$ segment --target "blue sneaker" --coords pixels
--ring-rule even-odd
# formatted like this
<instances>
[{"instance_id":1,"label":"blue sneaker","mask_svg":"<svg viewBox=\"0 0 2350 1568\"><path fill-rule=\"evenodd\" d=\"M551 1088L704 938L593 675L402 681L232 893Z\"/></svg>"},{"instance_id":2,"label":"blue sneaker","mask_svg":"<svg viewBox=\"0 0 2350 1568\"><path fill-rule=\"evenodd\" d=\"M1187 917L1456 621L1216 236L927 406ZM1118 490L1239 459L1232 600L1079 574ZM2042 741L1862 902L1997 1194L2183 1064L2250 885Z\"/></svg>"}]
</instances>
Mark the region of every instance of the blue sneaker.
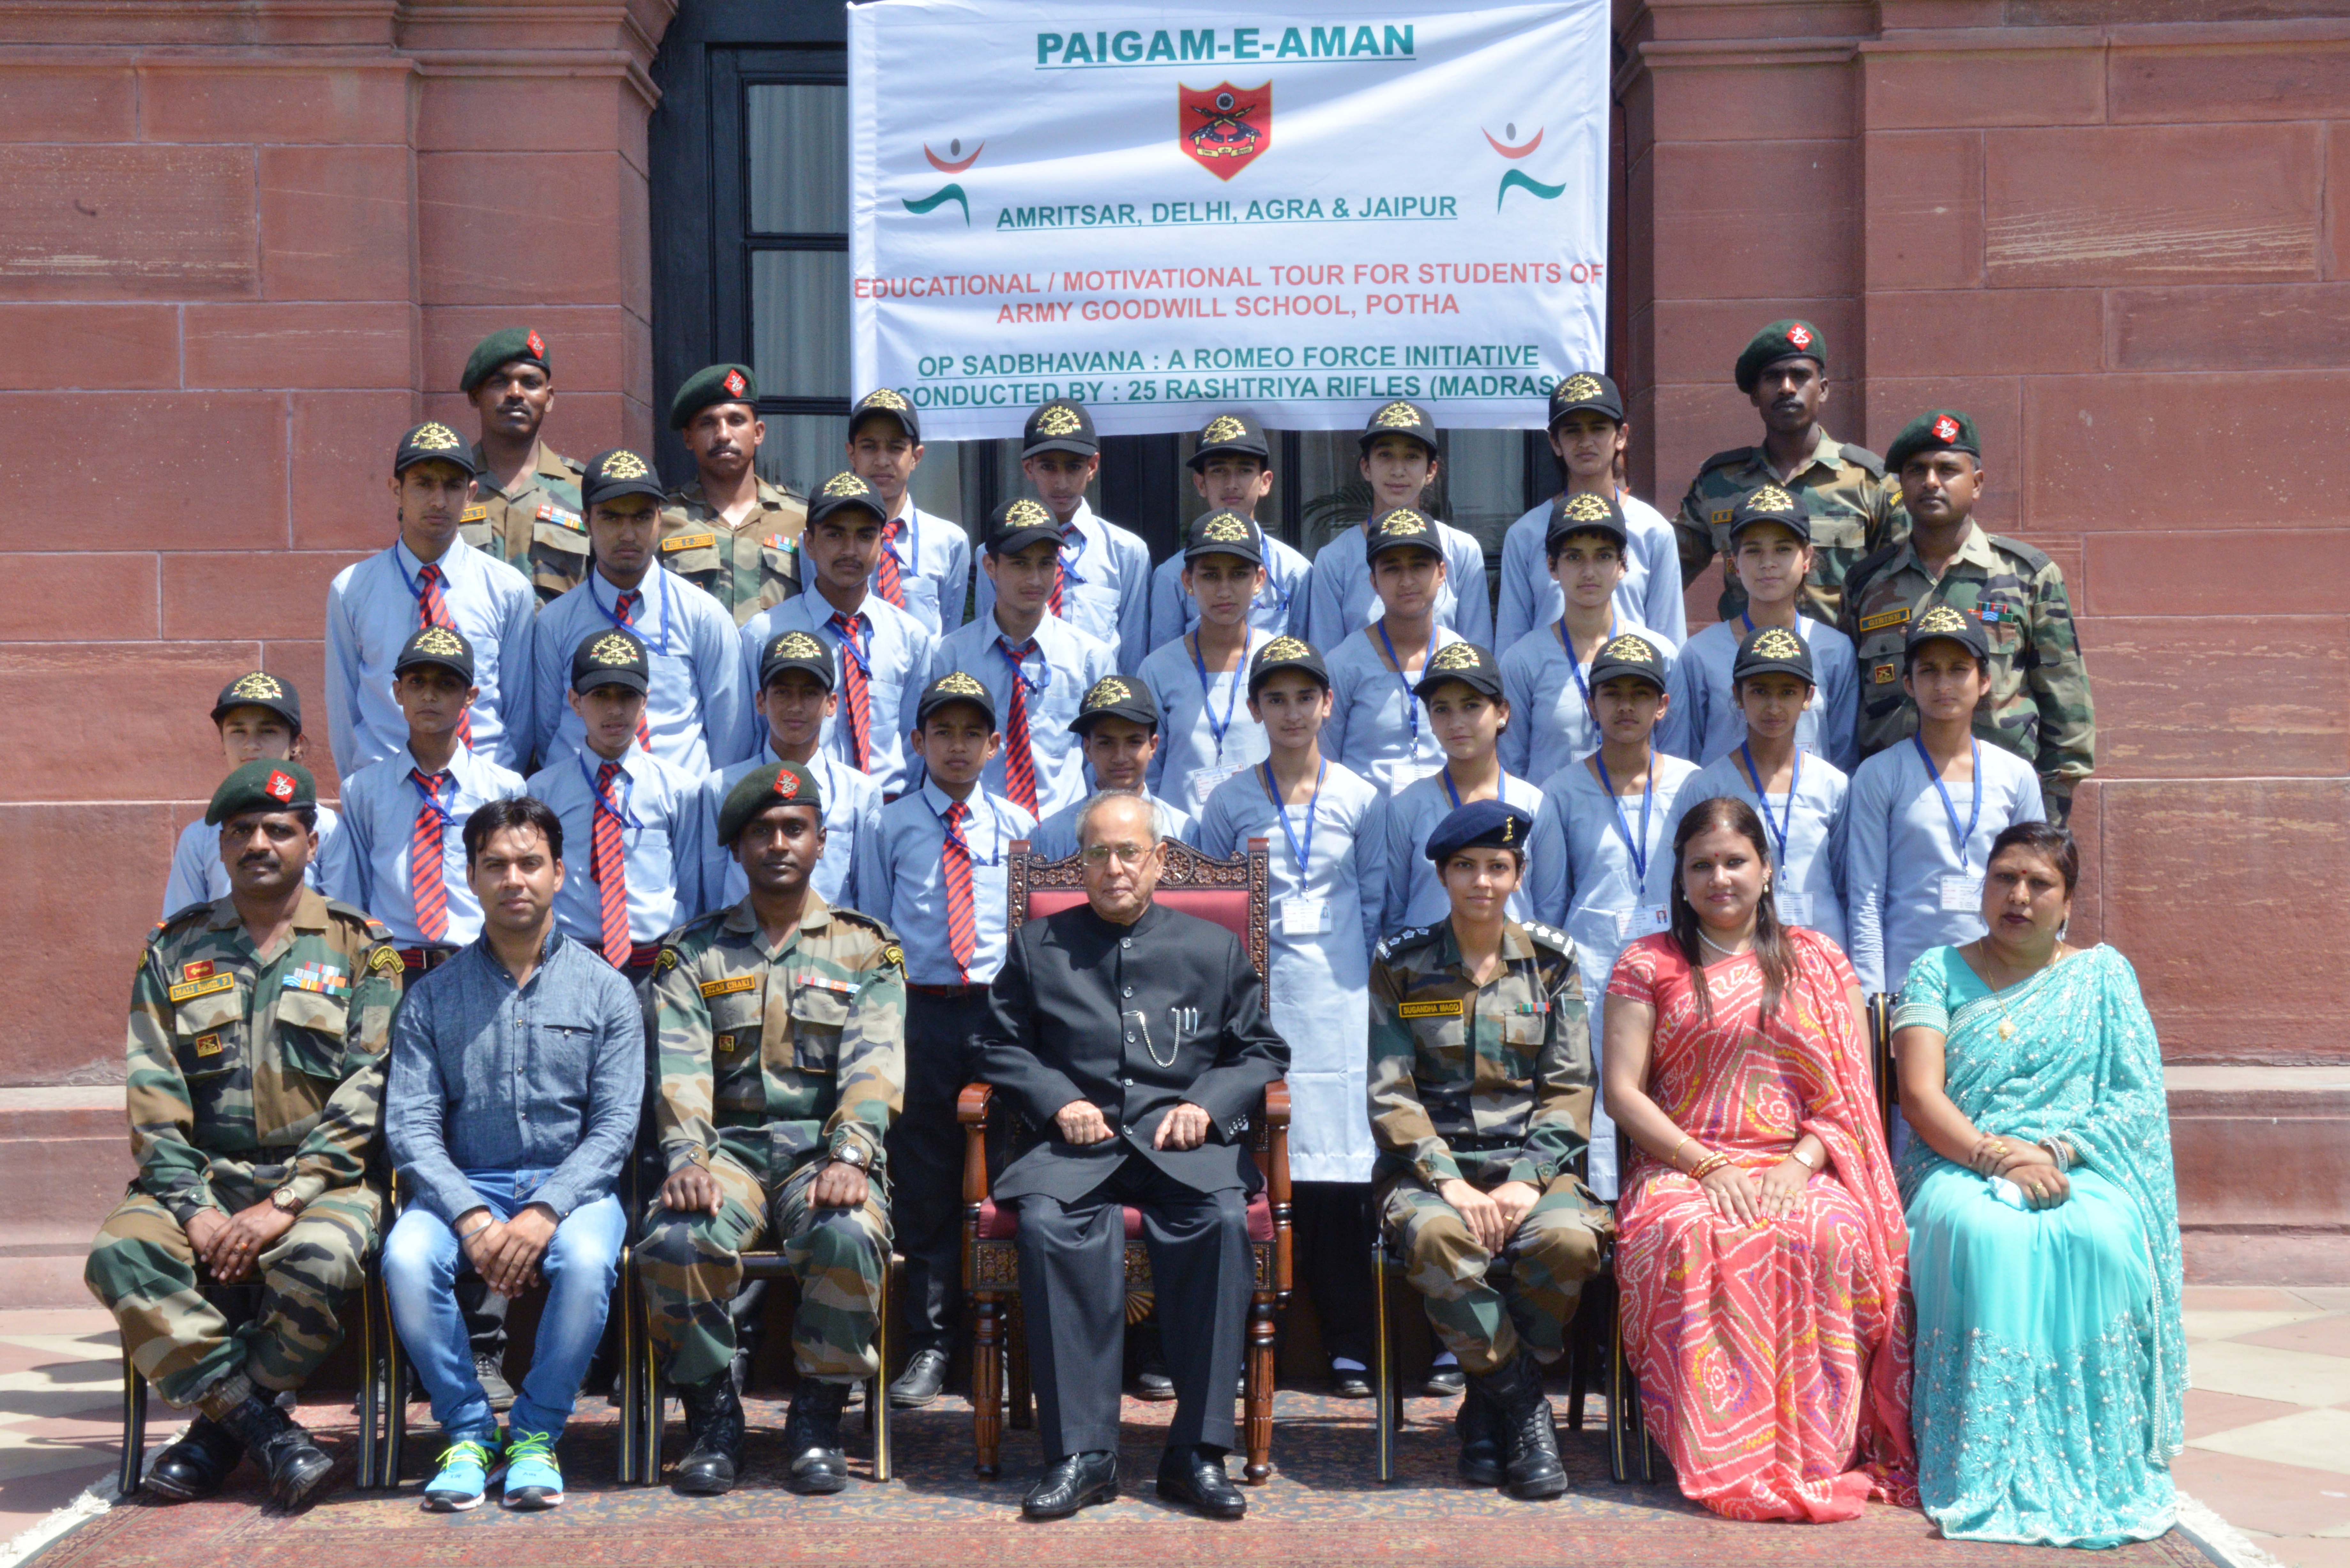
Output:
<instances>
[{"instance_id":1,"label":"blue sneaker","mask_svg":"<svg viewBox=\"0 0 2350 1568\"><path fill-rule=\"evenodd\" d=\"M469 1511L481 1505L497 1459L491 1447L480 1441L468 1439L452 1442L441 1456L439 1471L424 1489L422 1505L427 1511L444 1513Z\"/></svg>"},{"instance_id":2,"label":"blue sneaker","mask_svg":"<svg viewBox=\"0 0 2350 1568\"><path fill-rule=\"evenodd\" d=\"M554 1508L563 1502L563 1480L555 1452L555 1435L543 1432L509 1432L502 1506L510 1510L536 1511Z\"/></svg>"}]
</instances>

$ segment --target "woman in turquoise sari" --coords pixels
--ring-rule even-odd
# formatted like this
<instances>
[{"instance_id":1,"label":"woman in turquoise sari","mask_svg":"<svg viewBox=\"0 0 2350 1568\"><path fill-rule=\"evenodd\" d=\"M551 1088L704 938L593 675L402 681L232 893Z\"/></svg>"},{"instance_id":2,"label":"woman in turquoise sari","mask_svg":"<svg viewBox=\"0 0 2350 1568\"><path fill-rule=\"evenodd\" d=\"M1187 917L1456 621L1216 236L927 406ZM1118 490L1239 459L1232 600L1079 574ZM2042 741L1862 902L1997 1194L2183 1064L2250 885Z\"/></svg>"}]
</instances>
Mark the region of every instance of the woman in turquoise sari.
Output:
<instances>
[{"instance_id":1,"label":"woman in turquoise sari","mask_svg":"<svg viewBox=\"0 0 2350 1568\"><path fill-rule=\"evenodd\" d=\"M2187 1365L2180 1320L2181 1261L2164 1085L2157 1041L2130 964L2110 947L2074 949L2062 940L2079 866L2070 834L2043 823L2019 823L1997 836L1988 861L1981 909L1989 934L1961 948L1933 948L1912 965L1893 1020L1904 1111L1916 1135L1898 1170L1907 1209L1916 1319L1913 1405L1922 1505L1949 1538L2101 1547L2162 1535L2175 1518L2169 1460L2180 1449Z\"/></svg>"}]
</instances>

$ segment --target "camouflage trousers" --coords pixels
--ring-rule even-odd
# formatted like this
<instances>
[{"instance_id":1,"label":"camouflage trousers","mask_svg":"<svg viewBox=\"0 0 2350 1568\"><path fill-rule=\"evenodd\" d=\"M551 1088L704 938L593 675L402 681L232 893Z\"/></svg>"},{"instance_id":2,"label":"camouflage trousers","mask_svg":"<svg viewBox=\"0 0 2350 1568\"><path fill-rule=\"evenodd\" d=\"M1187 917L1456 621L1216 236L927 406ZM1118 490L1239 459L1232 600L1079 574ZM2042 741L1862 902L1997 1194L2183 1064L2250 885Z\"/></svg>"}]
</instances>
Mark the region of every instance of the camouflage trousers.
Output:
<instances>
[{"instance_id":1,"label":"camouflage trousers","mask_svg":"<svg viewBox=\"0 0 2350 1568\"><path fill-rule=\"evenodd\" d=\"M101 1225L86 1265L85 1283L118 1321L123 1345L140 1372L174 1406L234 1406L252 1384L272 1392L297 1388L343 1338L339 1307L364 1282L366 1263L380 1234L383 1198L369 1186L332 1189L307 1207L286 1232L259 1257L252 1280L259 1286L259 1311L237 1325L204 1293L206 1279L189 1236L166 1208L140 1193L128 1196ZM233 1213L264 1195L229 1191L215 1182L215 1192Z\"/></svg>"},{"instance_id":2,"label":"camouflage trousers","mask_svg":"<svg viewBox=\"0 0 2350 1568\"><path fill-rule=\"evenodd\" d=\"M655 1203L636 1251L653 1348L672 1384L699 1384L728 1367L735 1347L735 1328L728 1307L743 1282L740 1254L772 1238L800 1287L792 1335L795 1364L802 1378L852 1384L876 1376L879 1310L892 1244L884 1184L870 1178L868 1201L859 1209L817 1208L808 1193L825 1162L810 1160L792 1174L770 1198L759 1178L722 1154L708 1168L722 1190L719 1214L680 1214Z\"/></svg>"},{"instance_id":3,"label":"camouflage trousers","mask_svg":"<svg viewBox=\"0 0 2350 1568\"><path fill-rule=\"evenodd\" d=\"M1379 1202L1383 1234L1402 1261L1409 1283L1422 1296L1430 1324L1440 1342L1470 1374L1485 1374L1511 1363L1522 1345L1546 1365L1564 1354L1565 1326L1574 1314L1583 1282L1598 1272L1602 1242L1612 1229L1611 1216L1569 1173L1551 1180L1506 1247L1509 1276L1500 1288L1487 1278L1492 1257L1477 1241L1458 1211L1414 1174L1395 1178ZM1473 1182L1486 1191L1502 1183L1499 1175Z\"/></svg>"}]
</instances>

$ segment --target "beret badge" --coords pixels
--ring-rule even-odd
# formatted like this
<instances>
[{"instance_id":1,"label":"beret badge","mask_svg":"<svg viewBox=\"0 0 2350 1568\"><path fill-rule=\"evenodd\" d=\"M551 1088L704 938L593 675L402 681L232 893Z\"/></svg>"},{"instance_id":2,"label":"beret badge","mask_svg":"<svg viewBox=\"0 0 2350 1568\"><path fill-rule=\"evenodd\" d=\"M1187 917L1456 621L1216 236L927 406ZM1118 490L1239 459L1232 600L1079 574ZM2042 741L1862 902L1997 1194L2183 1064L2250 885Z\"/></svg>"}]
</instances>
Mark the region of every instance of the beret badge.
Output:
<instances>
[{"instance_id":1,"label":"beret badge","mask_svg":"<svg viewBox=\"0 0 2350 1568\"><path fill-rule=\"evenodd\" d=\"M282 803L290 802L296 794L297 786L294 778L285 772L272 770L263 786L264 792L273 798Z\"/></svg>"},{"instance_id":2,"label":"beret badge","mask_svg":"<svg viewBox=\"0 0 2350 1568\"><path fill-rule=\"evenodd\" d=\"M1786 340L1793 347L1799 349L1807 348L1813 341L1813 336L1806 327L1799 321L1790 327L1786 335Z\"/></svg>"},{"instance_id":3,"label":"beret badge","mask_svg":"<svg viewBox=\"0 0 2350 1568\"><path fill-rule=\"evenodd\" d=\"M1950 415L1946 414L1938 418L1931 426L1932 432L1937 440L1946 442L1956 441L1960 433L1958 421Z\"/></svg>"},{"instance_id":4,"label":"beret badge","mask_svg":"<svg viewBox=\"0 0 2350 1568\"><path fill-rule=\"evenodd\" d=\"M801 787L798 774L789 770L779 770L773 787L775 795L787 800L796 796Z\"/></svg>"},{"instance_id":5,"label":"beret badge","mask_svg":"<svg viewBox=\"0 0 2350 1568\"><path fill-rule=\"evenodd\" d=\"M748 383L739 369L729 369L722 382L724 390L733 398L740 399L747 394Z\"/></svg>"},{"instance_id":6,"label":"beret badge","mask_svg":"<svg viewBox=\"0 0 2350 1568\"><path fill-rule=\"evenodd\" d=\"M546 346L544 340L535 329L531 329L525 334L525 344L533 357L543 358L546 353Z\"/></svg>"}]
</instances>

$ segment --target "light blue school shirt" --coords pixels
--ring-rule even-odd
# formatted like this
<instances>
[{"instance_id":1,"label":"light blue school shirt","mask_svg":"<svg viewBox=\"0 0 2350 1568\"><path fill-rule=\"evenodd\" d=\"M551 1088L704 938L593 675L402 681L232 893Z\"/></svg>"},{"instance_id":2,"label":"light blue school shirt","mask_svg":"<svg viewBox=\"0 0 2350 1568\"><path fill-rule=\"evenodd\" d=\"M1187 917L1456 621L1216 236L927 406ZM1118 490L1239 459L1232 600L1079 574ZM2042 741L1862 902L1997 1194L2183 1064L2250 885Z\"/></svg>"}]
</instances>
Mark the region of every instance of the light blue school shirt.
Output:
<instances>
[{"instance_id":1,"label":"light blue school shirt","mask_svg":"<svg viewBox=\"0 0 2350 1568\"><path fill-rule=\"evenodd\" d=\"M1064 859L1078 851L1077 823L1087 797L1082 797L1057 811L1036 826L1032 837L1032 853L1042 860ZM1147 789L1143 793L1154 812L1154 824L1160 838L1171 837L1186 844L1197 845L1198 820Z\"/></svg>"},{"instance_id":2,"label":"light blue school shirt","mask_svg":"<svg viewBox=\"0 0 2350 1568\"><path fill-rule=\"evenodd\" d=\"M1405 676L1387 665L1377 630L1360 630L1323 651L1333 694L1332 711L1318 738L1323 753L1390 794L1442 764L1445 756L1419 700L1409 691L1419 675ZM1464 639L1440 623L1435 629L1436 650ZM1397 655L1407 659L1411 654L1399 645ZM1429 653L1425 643L1416 652Z\"/></svg>"},{"instance_id":3,"label":"light blue school shirt","mask_svg":"<svg viewBox=\"0 0 2350 1568\"><path fill-rule=\"evenodd\" d=\"M1557 618L1526 634L1503 652L1500 659L1504 696L1511 707L1510 724L1498 740L1498 754L1510 773L1542 780L1598 747L1602 739L1589 708L1588 683L1589 660L1571 662ZM1651 628L1619 616L1609 636L1636 633L1662 652L1669 678L1676 659L1673 643Z\"/></svg>"},{"instance_id":4,"label":"light blue school shirt","mask_svg":"<svg viewBox=\"0 0 2350 1568\"><path fill-rule=\"evenodd\" d=\"M390 929L400 946L419 945L426 940L418 925L411 879L414 827L426 795L409 775L418 764L405 744L398 752L343 780L341 799L349 849L345 890L330 894L363 909ZM523 795L527 788L522 776L460 744L447 765L451 782L440 787L435 801L446 815L441 826L441 863L448 924L442 942L463 946L480 934L483 912L467 881L463 829L471 812L493 801Z\"/></svg>"},{"instance_id":5,"label":"light blue school shirt","mask_svg":"<svg viewBox=\"0 0 2350 1568\"><path fill-rule=\"evenodd\" d=\"M540 614L535 656L538 753L543 762L586 749L585 725L568 703L572 661L579 644L591 635L616 629L629 629L644 643L649 662L649 688L644 718L653 753L697 781L707 773L754 753L760 739L733 617L716 597L663 568L653 568L640 581L633 625L624 626L616 614L619 590L597 569L546 607Z\"/></svg>"},{"instance_id":6,"label":"light blue school shirt","mask_svg":"<svg viewBox=\"0 0 2350 1568\"><path fill-rule=\"evenodd\" d=\"M886 923L900 940L906 978L916 984L955 985L967 981L955 964L950 940L944 861L947 836L944 815L951 800L932 780L879 808L861 843L857 872L858 896L852 907ZM975 940L968 983L983 984L992 981L1005 956L1008 923L1008 848L1013 840L1032 836L1035 820L1016 805L980 786L966 799L972 814L962 826L972 863Z\"/></svg>"},{"instance_id":7,"label":"light blue school shirt","mask_svg":"<svg viewBox=\"0 0 2350 1568\"><path fill-rule=\"evenodd\" d=\"M1626 493L1617 497L1627 525L1626 571L1613 596L1619 615L1661 632L1668 652L1688 637L1677 537L1670 523L1651 505ZM1555 498L1531 509L1506 530L1502 553L1496 635L1504 649L1540 625L1557 620L1564 613L1564 597L1548 567L1547 535Z\"/></svg>"},{"instance_id":8,"label":"light blue school shirt","mask_svg":"<svg viewBox=\"0 0 2350 1568\"><path fill-rule=\"evenodd\" d=\"M963 623L972 571L972 546L965 530L954 521L924 512L907 504L896 519L899 532L883 546L899 564L902 607L933 639ZM868 587L879 597L879 563Z\"/></svg>"},{"instance_id":9,"label":"light blue school shirt","mask_svg":"<svg viewBox=\"0 0 2350 1568\"><path fill-rule=\"evenodd\" d=\"M1310 643L1326 653L1348 635L1382 618L1385 607L1374 590L1368 561L1367 524L1349 526L1325 544L1313 559L1307 621ZM1439 593L1434 619L1464 639L1490 648L1494 626L1482 545L1471 535L1438 521L1439 545L1447 567L1446 582Z\"/></svg>"},{"instance_id":10,"label":"light blue school shirt","mask_svg":"<svg viewBox=\"0 0 2350 1568\"><path fill-rule=\"evenodd\" d=\"M327 696L330 742L338 767L352 773L400 749L409 738L408 721L391 696L392 667L407 642L423 624L417 598L417 575L425 565L400 540L389 548L343 569L329 587L326 619ZM477 698L470 709L470 744L502 765L518 770L530 759L536 740L534 655L540 630L533 622L538 600L529 580L517 570L456 539L441 556L443 597L450 618L473 649Z\"/></svg>"},{"instance_id":11,"label":"light blue school shirt","mask_svg":"<svg viewBox=\"0 0 2350 1568\"><path fill-rule=\"evenodd\" d=\"M1656 754L1646 833L1642 832L1641 796L1620 797L1622 818L1588 766L1579 760L1545 780L1532 853L1535 919L1564 928L1574 941L1592 1029L1595 1082L1599 1081L1603 1053L1605 996L1615 961L1627 942L1654 929L1640 919L1645 911L1668 907L1675 868L1671 844L1679 795L1698 770L1683 760L1660 752ZM1588 1179L1596 1193L1611 1202L1617 1195L1617 1143L1615 1126L1600 1100L1594 1103ZM1627 841L1626 829L1643 847L1647 874L1638 873Z\"/></svg>"},{"instance_id":12,"label":"light blue school shirt","mask_svg":"<svg viewBox=\"0 0 2350 1568\"><path fill-rule=\"evenodd\" d=\"M1188 639L1179 639L1158 647L1144 661L1137 677L1150 689L1160 711L1159 742L1147 771L1149 786L1192 814L1201 812L1212 790L1234 771L1265 758L1270 748L1263 725L1251 714L1246 698L1249 661L1271 639L1251 628L1243 658L1232 672L1202 672Z\"/></svg>"},{"instance_id":13,"label":"light blue school shirt","mask_svg":"<svg viewBox=\"0 0 2350 1568\"><path fill-rule=\"evenodd\" d=\"M1099 517L1082 501L1063 531L1064 589L1060 618L1111 649L1118 670L1136 670L1149 651L1151 563L1148 545L1135 534ZM993 582L982 568L976 573L973 623L988 620L994 603ZM983 545L976 556L983 563L987 554Z\"/></svg>"},{"instance_id":14,"label":"light blue school shirt","mask_svg":"<svg viewBox=\"0 0 2350 1568\"><path fill-rule=\"evenodd\" d=\"M1960 857L1950 815L1918 746L1907 738L1865 761L1853 775L1846 797L1845 854L1850 940L1846 950L1865 993L1898 991L1915 958L1935 946L1960 946L1986 934L1977 896L1961 909L1942 909L1942 877L1951 875L1984 876L1991 843L2012 822L2045 820L2042 789L2033 766L1999 745L1976 743L1977 779L1982 784L1982 809ZM1972 816L1973 784L1945 785L1961 830Z\"/></svg>"},{"instance_id":15,"label":"light blue school shirt","mask_svg":"<svg viewBox=\"0 0 2350 1568\"><path fill-rule=\"evenodd\" d=\"M1391 937L1405 929L1430 927L1450 918L1451 906L1437 868L1425 853L1430 836L1456 807L1441 771L1396 794L1388 804L1385 831L1386 879L1382 900L1381 935ZM1520 846L1525 861L1519 887L1505 903L1506 918L1523 923L1545 918L1535 913L1531 892L1537 850L1530 836ZM1542 788L1522 776L1505 770L1499 799L1537 816L1543 804Z\"/></svg>"},{"instance_id":16,"label":"light blue school shirt","mask_svg":"<svg viewBox=\"0 0 2350 1568\"><path fill-rule=\"evenodd\" d=\"M198 902L209 902L228 897L232 889L225 865L220 857L219 826L208 826L200 818L185 826L176 841L164 894L161 918L165 919ZM317 852L305 873L305 882L326 895L365 909L364 903L338 888L348 888L354 881L349 870L350 850L342 835L342 820L332 807L321 805L317 807Z\"/></svg>"},{"instance_id":17,"label":"light blue school shirt","mask_svg":"<svg viewBox=\"0 0 2350 1568\"><path fill-rule=\"evenodd\" d=\"M1657 730L1659 747L1704 767L1733 751L1746 737L1745 719L1733 696L1731 672L1740 643L1750 634L1742 618L1714 623L1690 638L1673 665L1669 688L1672 704ZM1854 644L1841 631L1806 616L1797 616L1796 628L1811 650L1814 675L1813 697L1797 722L1796 745L1847 771L1857 765L1857 662Z\"/></svg>"},{"instance_id":18,"label":"light blue school shirt","mask_svg":"<svg viewBox=\"0 0 2350 1568\"><path fill-rule=\"evenodd\" d=\"M1019 659L1016 674L1005 637L991 608L940 641L934 650L927 683L960 670L987 687L994 704L997 728L1003 732L1008 752L1011 691L1015 678L1024 687L1039 815L1049 815L1088 793L1080 738L1069 726L1078 712L1085 693L1098 680L1118 670L1115 649L1047 612L1032 633L1033 645ZM1005 751L999 751L982 774L981 785L1009 802Z\"/></svg>"},{"instance_id":19,"label":"light blue school shirt","mask_svg":"<svg viewBox=\"0 0 2350 1568\"><path fill-rule=\"evenodd\" d=\"M1252 837L1268 839L1270 909L1269 978L1271 1023L1291 1049L1286 1078L1293 1104L1289 1151L1291 1174L1297 1180L1367 1182L1377 1158L1367 1121L1367 981L1380 895L1386 803L1377 787L1337 763L1328 763L1310 807L1304 805L1276 806L1261 765L1228 779L1209 797L1199 840L1202 852L1220 858L1240 854ZM1320 899L1325 907L1319 932L1291 934L1282 913L1294 898Z\"/></svg>"},{"instance_id":20,"label":"light blue school shirt","mask_svg":"<svg viewBox=\"0 0 2350 1568\"><path fill-rule=\"evenodd\" d=\"M632 743L619 760L623 770L614 781L615 801L622 811L623 862L631 942L640 946L654 942L710 907L702 897L702 872L704 862L701 779ZM527 781L528 792L554 810L563 825L565 880L556 898L556 926L565 935L594 946L602 939L599 889L593 877L595 794L592 781L606 759L582 749L551 763ZM690 584L680 584L688 595L715 606L716 601Z\"/></svg>"},{"instance_id":21,"label":"light blue school shirt","mask_svg":"<svg viewBox=\"0 0 2350 1568\"><path fill-rule=\"evenodd\" d=\"M827 835L826 848L811 877L811 885L833 908L854 908L855 871L871 815L882 803L882 792L876 781L819 748L807 763L799 764L813 776L820 794L822 821ZM704 866L701 883L710 909L729 907L748 896L747 877L731 846L718 841L718 815L733 785L755 768L779 762L769 741L758 756L732 765L706 778L702 789Z\"/></svg>"},{"instance_id":22,"label":"light blue school shirt","mask_svg":"<svg viewBox=\"0 0 2350 1568\"><path fill-rule=\"evenodd\" d=\"M1267 582L1252 601L1249 624L1270 636L1293 635L1305 640L1311 565L1300 552L1259 527L1257 531ZM1149 645L1154 649L1190 631L1200 621L1196 601L1182 588L1181 575L1187 562L1180 551L1153 569L1149 617Z\"/></svg>"},{"instance_id":23,"label":"light blue school shirt","mask_svg":"<svg viewBox=\"0 0 2350 1568\"><path fill-rule=\"evenodd\" d=\"M854 615L868 666L868 772L884 795L904 792L917 762L908 740L921 690L927 683L937 640L916 617L869 593ZM818 591L811 588L757 613L739 631L746 680L754 694L758 689L758 670L765 645L780 633L796 629L815 635L832 650L836 670L836 713L824 722L818 747L854 772L853 737L843 680L851 655L843 646L842 632L832 621L838 609Z\"/></svg>"},{"instance_id":24,"label":"light blue school shirt","mask_svg":"<svg viewBox=\"0 0 2350 1568\"><path fill-rule=\"evenodd\" d=\"M1783 923L1813 929L1849 952L1849 929L1845 899L1845 813L1849 785L1846 775L1821 756L1801 754L1794 792L1772 795L1766 804L1758 796L1740 751L1734 750L1702 769L1679 791L1673 825L1701 802L1721 796L1744 801L1763 816L1772 861L1777 909ZM1782 829L1787 837L1783 851L1777 835Z\"/></svg>"}]
</instances>

